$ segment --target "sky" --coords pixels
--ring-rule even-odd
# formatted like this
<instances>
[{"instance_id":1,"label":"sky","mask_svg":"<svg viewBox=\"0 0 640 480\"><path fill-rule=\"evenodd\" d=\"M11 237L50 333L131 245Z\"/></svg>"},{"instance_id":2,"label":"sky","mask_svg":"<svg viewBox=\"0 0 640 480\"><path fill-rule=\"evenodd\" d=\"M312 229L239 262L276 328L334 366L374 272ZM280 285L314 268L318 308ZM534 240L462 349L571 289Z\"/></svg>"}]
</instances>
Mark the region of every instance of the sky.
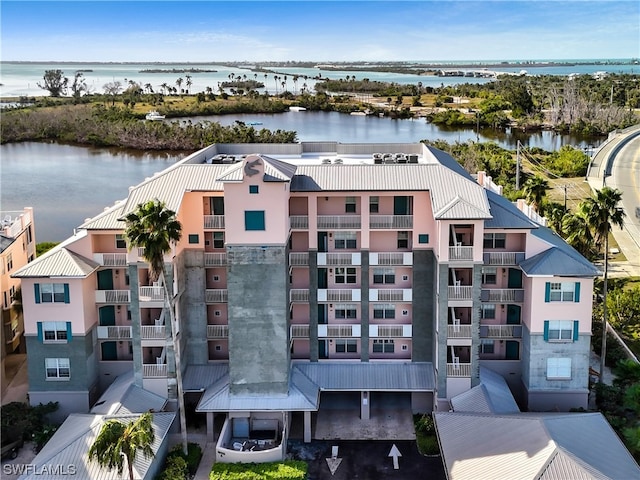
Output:
<instances>
[{"instance_id":1,"label":"sky","mask_svg":"<svg viewBox=\"0 0 640 480\"><path fill-rule=\"evenodd\" d=\"M536 0L460 1L268 1L57 1L1 0L0 5L0 61L161 62L274 61L410 61L495 60L627 59L640 57L640 2L633 0L540 1Z\"/></svg>"}]
</instances>

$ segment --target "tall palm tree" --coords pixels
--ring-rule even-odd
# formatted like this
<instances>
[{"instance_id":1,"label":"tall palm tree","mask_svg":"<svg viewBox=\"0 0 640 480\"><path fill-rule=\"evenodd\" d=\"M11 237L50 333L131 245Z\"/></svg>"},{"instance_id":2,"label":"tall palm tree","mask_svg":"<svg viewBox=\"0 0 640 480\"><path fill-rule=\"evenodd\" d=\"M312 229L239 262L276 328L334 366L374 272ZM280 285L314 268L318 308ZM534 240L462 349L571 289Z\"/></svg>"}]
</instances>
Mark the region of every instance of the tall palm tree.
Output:
<instances>
[{"instance_id":1,"label":"tall palm tree","mask_svg":"<svg viewBox=\"0 0 640 480\"><path fill-rule=\"evenodd\" d=\"M589 226L584 216L580 213L576 214L567 213L563 218L562 223L562 229L563 235L568 244L570 245L587 258L591 257L593 250L593 235Z\"/></svg>"},{"instance_id":2,"label":"tall palm tree","mask_svg":"<svg viewBox=\"0 0 640 480\"><path fill-rule=\"evenodd\" d=\"M133 464L139 451L147 458L153 457L154 453L151 447L155 439L152 423L152 413L145 413L137 420L127 423L114 419L105 422L89 450L88 455L90 459L95 458L100 465L110 470L116 468L120 476L124 469L124 460L126 459L129 477L130 480L134 480Z\"/></svg>"},{"instance_id":3,"label":"tall palm tree","mask_svg":"<svg viewBox=\"0 0 640 480\"><path fill-rule=\"evenodd\" d=\"M183 82L183 78L181 77L180 77L176 80L175 84L176 83L179 93L182 93L182 91L181 87Z\"/></svg>"},{"instance_id":4,"label":"tall palm tree","mask_svg":"<svg viewBox=\"0 0 640 480\"><path fill-rule=\"evenodd\" d=\"M545 205L545 215L549 221L549 226L561 236L563 230L562 225L563 219L567 212L567 210L562 203L555 202L551 202Z\"/></svg>"},{"instance_id":5,"label":"tall palm tree","mask_svg":"<svg viewBox=\"0 0 640 480\"><path fill-rule=\"evenodd\" d=\"M185 86L186 84L186 91L187 95L189 95L190 89L191 85L192 87L192 83L191 76L189 75L185 75L186 81Z\"/></svg>"},{"instance_id":6,"label":"tall palm tree","mask_svg":"<svg viewBox=\"0 0 640 480\"><path fill-rule=\"evenodd\" d=\"M548 181L538 175L536 175L526 181L523 187L523 192L527 201L535 207L536 211L540 212L540 208L543 200L549 187Z\"/></svg>"},{"instance_id":7,"label":"tall palm tree","mask_svg":"<svg viewBox=\"0 0 640 480\"><path fill-rule=\"evenodd\" d=\"M125 236L129 249L140 247L144 248L143 258L149 263L149 274L151 282L160 279L164 289L165 307L170 313L171 329L175 359L176 380L177 384L179 412L184 453L187 454L187 439L186 422L180 356L180 343L177 334L177 327L172 294L170 295L166 280L164 255L171 251L172 243L177 243L182 235L182 226L176 218L175 212L166 208L165 204L157 199L153 199L143 204L138 205L137 210L125 216L126 227Z\"/></svg>"}]
</instances>

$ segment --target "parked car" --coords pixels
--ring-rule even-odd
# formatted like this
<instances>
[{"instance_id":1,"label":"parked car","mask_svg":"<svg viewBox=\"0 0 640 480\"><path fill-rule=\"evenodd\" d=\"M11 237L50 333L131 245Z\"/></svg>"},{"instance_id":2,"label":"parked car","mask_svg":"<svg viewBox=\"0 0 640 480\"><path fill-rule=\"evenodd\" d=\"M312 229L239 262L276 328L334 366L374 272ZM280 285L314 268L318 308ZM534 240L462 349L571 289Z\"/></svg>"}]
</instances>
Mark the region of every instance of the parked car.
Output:
<instances>
[{"instance_id":1,"label":"parked car","mask_svg":"<svg viewBox=\"0 0 640 480\"><path fill-rule=\"evenodd\" d=\"M24 443L23 439L21 438L17 440L11 441L7 443L3 443L1 447L1 458L3 459L7 458L14 459L18 456L18 452L22 447Z\"/></svg>"}]
</instances>

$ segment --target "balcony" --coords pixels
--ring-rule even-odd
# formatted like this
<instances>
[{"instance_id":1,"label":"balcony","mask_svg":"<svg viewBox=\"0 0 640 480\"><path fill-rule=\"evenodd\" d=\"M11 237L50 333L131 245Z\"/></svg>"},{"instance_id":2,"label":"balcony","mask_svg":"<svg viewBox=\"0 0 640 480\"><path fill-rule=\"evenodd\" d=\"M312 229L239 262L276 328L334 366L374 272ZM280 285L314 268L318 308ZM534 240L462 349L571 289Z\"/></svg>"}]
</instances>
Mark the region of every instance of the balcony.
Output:
<instances>
[{"instance_id":1,"label":"balcony","mask_svg":"<svg viewBox=\"0 0 640 480\"><path fill-rule=\"evenodd\" d=\"M470 339L472 331L471 329L472 325L447 325L447 338L466 338Z\"/></svg>"},{"instance_id":2,"label":"balcony","mask_svg":"<svg viewBox=\"0 0 640 480\"><path fill-rule=\"evenodd\" d=\"M471 363L447 363L447 377L451 378L452 377L471 377Z\"/></svg>"},{"instance_id":3,"label":"balcony","mask_svg":"<svg viewBox=\"0 0 640 480\"><path fill-rule=\"evenodd\" d=\"M361 293L360 289L318 289L317 300L320 302L340 302L361 301Z\"/></svg>"},{"instance_id":4,"label":"balcony","mask_svg":"<svg viewBox=\"0 0 640 480\"><path fill-rule=\"evenodd\" d=\"M93 258L95 262L102 266L109 267L127 267L127 253L94 253Z\"/></svg>"},{"instance_id":5,"label":"balcony","mask_svg":"<svg viewBox=\"0 0 640 480\"><path fill-rule=\"evenodd\" d=\"M205 289L205 303L209 304L216 303L227 303L228 299L228 289Z\"/></svg>"},{"instance_id":6,"label":"balcony","mask_svg":"<svg viewBox=\"0 0 640 480\"><path fill-rule=\"evenodd\" d=\"M378 265L379 266L413 266L413 257L411 252L380 252L378 253L370 253L369 257L370 265L374 266Z\"/></svg>"},{"instance_id":7,"label":"balcony","mask_svg":"<svg viewBox=\"0 0 640 480\"><path fill-rule=\"evenodd\" d=\"M297 302L308 303L309 301L309 289L291 289L290 292L290 302Z\"/></svg>"},{"instance_id":8,"label":"balcony","mask_svg":"<svg viewBox=\"0 0 640 480\"><path fill-rule=\"evenodd\" d=\"M309 252L289 252L289 266L309 266Z\"/></svg>"},{"instance_id":9,"label":"balcony","mask_svg":"<svg viewBox=\"0 0 640 480\"><path fill-rule=\"evenodd\" d=\"M295 230L308 230L308 224L309 224L307 215L293 215L289 217L290 225L290 229Z\"/></svg>"},{"instance_id":10,"label":"balcony","mask_svg":"<svg viewBox=\"0 0 640 480\"><path fill-rule=\"evenodd\" d=\"M359 324L355 325L350 325L322 324L318 326L318 338L351 338L355 337L359 338L361 335L361 327Z\"/></svg>"},{"instance_id":11,"label":"balcony","mask_svg":"<svg viewBox=\"0 0 640 480\"><path fill-rule=\"evenodd\" d=\"M354 265L358 266L361 265L361 253L317 253L317 266L350 266Z\"/></svg>"},{"instance_id":12,"label":"balcony","mask_svg":"<svg viewBox=\"0 0 640 480\"><path fill-rule=\"evenodd\" d=\"M514 325L480 325L480 338L496 338L500 339L511 338L522 338L522 325Z\"/></svg>"},{"instance_id":13,"label":"balcony","mask_svg":"<svg viewBox=\"0 0 640 480\"><path fill-rule=\"evenodd\" d=\"M140 302L164 302L165 298L165 294L163 286L153 285L155 286L145 286L139 287L139 298Z\"/></svg>"},{"instance_id":14,"label":"balcony","mask_svg":"<svg viewBox=\"0 0 640 480\"><path fill-rule=\"evenodd\" d=\"M525 259L525 252L483 252L483 261L484 265L497 266L506 266L517 265Z\"/></svg>"},{"instance_id":15,"label":"balcony","mask_svg":"<svg viewBox=\"0 0 640 480\"><path fill-rule=\"evenodd\" d=\"M309 338L309 325L305 325L301 324L299 325L291 325L290 330L290 335L292 339L295 338Z\"/></svg>"},{"instance_id":16,"label":"balcony","mask_svg":"<svg viewBox=\"0 0 640 480\"><path fill-rule=\"evenodd\" d=\"M473 246L449 246L449 262L462 261L469 261L473 260Z\"/></svg>"},{"instance_id":17,"label":"balcony","mask_svg":"<svg viewBox=\"0 0 640 480\"><path fill-rule=\"evenodd\" d=\"M323 230L353 229L361 229L361 215L323 215L317 217L317 228Z\"/></svg>"},{"instance_id":18,"label":"balcony","mask_svg":"<svg viewBox=\"0 0 640 480\"><path fill-rule=\"evenodd\" d=\"M131 340L131 326L98 326L97 331L98 339L103 340Z\"/></svg>"},{"instance_id":19,"label":"balcony","mask_svg":"<svg viewBox=\"0 0 640 480\"><path fill-rule=\"evenodd\" d=\"M376 338L380 337L387 338L412 338L412 325L369 325L369 334L370 338Z\"/></svg>"},{"instance_id":20,"label":"balcony","mask_svg":"<svg viewBox=\"0 0 640 480\"><path fill-rule=\"evenodd\" d=\"M225 228L225 215L204 215L203 222L203 228L206 230L221 230Z\"/></svg>"},{"instance_id":21,"label":"balcony","mask_svg":"<svg viewBox=\"0 0 640 480\"><path fill-rule=\"evenodd\" d=\"M405 230L413 228L413 215L371 215L369 222L369 229L394 229Z\"/></svg>"},{"instance_id":22,"label":"balcony","mask_svg":"<svg viewBox=\"0 0 640 480\"><path fill-rule=\"evenodd\" d=\"M204 257L205 267L210 267L227 266L227 254L222 252L221 253L215 252L205 252Z\"/></svg>"},{"instance_id":23,"label":"balcony","mask_svg":"<svg viewBox=\"0 0 640 480\"><path fill-rule=\"evenodd\" d=\"M228 325L207 325L207 339L221 339L228 338L229 334Z\"/></svg>"},{"instance_id":24,"label":"balcony","mask_svg":"<svg viewBox=\"0 0 640 480\"><path fill-rule=\"evenodd\" d=\"M467 301L472 300L472 294L473 286L465 286L459 285L461 286L448 286L448 301L456 300L461 301Z\"/></svg>"},{"instance_id":25,"label":"balcony","mask_svg":"<svg viewBox=\"0 0 640 480\"><path fill-rule=\"evenodd\" d=\"M500 303L510 303L508 302L522 303L524 300L524 289L483 289L481 292L481 301L485 302Z\"/></svg>"},{"instance_id":26,"label":"balcony","mask_svg":"<svg viewBox=\"0 0 640 480\"><path fill-rule=\"evenodd\" d=\"M167 364L143 364L143 378L167 378Z\"/></svg>"},{"instance_id":27,"label":"balcony","mask_svg":"<svg viewBox=\"0 0 640 480\"><path fill-rule=\"evenodd\" d=\"M96 303L101 304L126 304L130 303L130 290L95 290L95 299Z\"/></svg>"},{"instance_id":28,"label":"balcony","mask_svg":"<svg viewBox=\"0 0 640 480\"><path fill-rule=\"evenodd\" d=\"M154 340L163 339L167 338L166 325L141 325L140 329L140 333L141 339L146 340Z\"/></svg>"},{"instance_id":29,"label":"balcony","mask_svg":"<svg viewBox=\"0 0 640 480\"><path fill-rule=\"evenodd\" d=\"M399 302L412 302L412 289L369 289L369 301Z\"/></svg>"}]
</instances>

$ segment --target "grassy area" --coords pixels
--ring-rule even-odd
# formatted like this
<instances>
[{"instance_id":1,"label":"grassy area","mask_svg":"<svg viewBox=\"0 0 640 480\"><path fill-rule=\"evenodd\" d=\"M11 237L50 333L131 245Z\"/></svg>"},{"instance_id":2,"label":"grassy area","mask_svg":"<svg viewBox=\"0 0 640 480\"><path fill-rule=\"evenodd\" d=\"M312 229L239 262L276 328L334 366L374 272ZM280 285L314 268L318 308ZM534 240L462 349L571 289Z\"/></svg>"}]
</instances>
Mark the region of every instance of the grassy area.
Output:
<instances>
[{"instance_id":1,"label":"grassy area","mask_svg":"<svg viewBox=\"0 0 640 480\"><path fill-rule=\"evenodd\" d=\"M307 472L308 466L306 462L298 461L286 461L282 462L276 462L255 464L253 463L243 464L215 463L210 474L210 480L305 480L307 477Z\"/></svg>"}]
</instances>

